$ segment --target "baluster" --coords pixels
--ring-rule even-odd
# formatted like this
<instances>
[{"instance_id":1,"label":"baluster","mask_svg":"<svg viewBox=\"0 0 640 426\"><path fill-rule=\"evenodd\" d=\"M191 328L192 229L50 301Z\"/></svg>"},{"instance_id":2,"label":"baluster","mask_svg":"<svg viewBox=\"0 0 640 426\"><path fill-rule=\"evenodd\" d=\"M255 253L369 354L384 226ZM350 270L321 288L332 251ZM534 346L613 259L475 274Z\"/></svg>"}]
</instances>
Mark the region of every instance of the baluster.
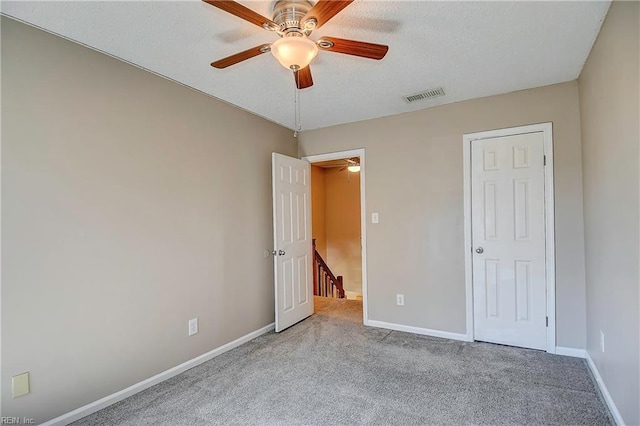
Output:
<instances>
[{"instance_id":1,"label":"baluster","mask_svg":"<svg viewBox=\"0 0 640 426\"><path fill-rule=\"evenodd\" d=\"M325 294L328 298L329 293L329 289L330 281L328 274L325 274Z\"/></svg>"},{"instance_id":2,"label":"baluster","mask_svg":"<svg viewBox=\"0 0 640 426\"><path fill-rule=\"evenodd\" d=\"M326 297L326 275L324 272L321 278L322 278L322 288L323 296Z\"/></svg>"}]
</instances>

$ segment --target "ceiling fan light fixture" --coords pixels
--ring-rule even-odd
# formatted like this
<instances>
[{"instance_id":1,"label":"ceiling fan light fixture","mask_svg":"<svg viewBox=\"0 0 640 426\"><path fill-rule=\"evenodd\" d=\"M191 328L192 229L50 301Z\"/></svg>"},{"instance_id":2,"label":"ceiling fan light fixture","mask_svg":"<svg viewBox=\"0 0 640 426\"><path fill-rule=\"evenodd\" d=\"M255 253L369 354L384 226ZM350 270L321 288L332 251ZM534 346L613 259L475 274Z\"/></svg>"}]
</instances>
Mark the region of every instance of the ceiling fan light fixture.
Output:
<instances>
[{"instance_id":1,"label":"ceiling fan light fixture","mask_svg":"<svg viewBox=\"0 0 640 426\"><path fill-rule=\"evenodd\" d=\"M271 44L271 53L284 67L295 71L306 67L314 59L318 52L318 46L314 42L303 36L286 36L277 40Z\"/></svg>"},{"instance_id":2,"label":"ceiling fan light fixture","mask_svg":"<svg viewBox=\"0 0 640 426\"><path fill-rule=\"evenodd\" d=\"M358 163L354 164L350 164L347 169L348 169L349 172L355 173L360 172L360 164Z\"/></svg>"}]
</instances>

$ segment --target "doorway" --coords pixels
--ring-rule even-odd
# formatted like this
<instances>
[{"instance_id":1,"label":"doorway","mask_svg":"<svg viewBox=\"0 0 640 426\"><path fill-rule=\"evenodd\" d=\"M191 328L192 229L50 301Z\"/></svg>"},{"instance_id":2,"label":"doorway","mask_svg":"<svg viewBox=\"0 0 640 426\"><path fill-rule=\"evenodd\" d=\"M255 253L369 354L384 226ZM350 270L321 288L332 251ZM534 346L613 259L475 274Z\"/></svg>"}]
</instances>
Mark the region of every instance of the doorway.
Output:
<instances>
[{"instance_id":1,"label":"doorway","mask_svg":"<svg viewBox=\"0 0 640 426\"><path fill-rule=\"evenodd\" d=\"M467 334L469 339L544 350L555 354L555 287L552 130L551 123L540 124L464 135L465 243L465 263L467 298Z\"/></svg>"},{"instance_id":2,"label":"doorway","mask_svg":"<svg viewBox=\"0 0 640 426\"><path fill-rule=\"evenodd\" d=\"M312 219L313 236L316 240L317 250L335 274L343 276L343 285L347 299L362 300L363 324L367 324L366 241L365 198L365 166L364 149L359 149L311 156L301 158L311 163L311 180L313 204ZM316 185L322 186L320 192ZM359 167L357 171L356 163Z\"/></svg>"}]
</instances>

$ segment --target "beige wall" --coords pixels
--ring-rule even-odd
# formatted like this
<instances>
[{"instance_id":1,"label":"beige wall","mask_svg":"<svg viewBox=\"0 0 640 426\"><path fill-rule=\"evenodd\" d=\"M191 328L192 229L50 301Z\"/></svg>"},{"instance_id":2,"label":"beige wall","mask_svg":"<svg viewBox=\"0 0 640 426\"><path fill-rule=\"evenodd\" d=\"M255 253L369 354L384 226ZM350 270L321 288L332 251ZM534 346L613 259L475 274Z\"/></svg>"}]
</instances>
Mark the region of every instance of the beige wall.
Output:
<instances>
[{"instance_id":1,"label":"beige wall","mask_svg":"<svg viewBox=\"0 0 640 426\"><path fill-rule=\"evenodd\" d=\"M366 149L366 200L367 218L373 212L380 212L380 224L367 224L368 302L370 319L412 326L458 333L466 333L463 234L463 167L462 138L464 133L553 121L554 140L556 210L557 344L563 347L585 348L585 301L580 128L577 85L576 81L556 85L454 104L378 119L304 132L299 137L299 155L309 155L360 148ZM395 293L405 294L405 307L397 307L395 301Z\"/></svg>"},{"instance_id":2,"label":"beige wall","mask_svg":"<svg viewBox=\"0 0 640 426\"><path fill-rule=\"evenodd\" d=\"M326 204L327 262L329 266L336 275L343 275L344 289L362 294L362 263L360 238L361 230L360 203L360 173L347 173L347 169L332 168L326 170Z\"/></svg>"},{"instance_id":3,"label":"beige wall","mask_svg":"<svg viewBox=\"0 0 640 426\"><path fill-rule=\"evenodd\" d=\"M579 79L579 85L583 151L586 273L587 289L587 350L598 369L625 423L631 425L640 424L640 312L639 232L640 211L639 207L640 99L639 39L640 4L636 2L614 2ZM600 331L605 333L605 353L600 351Z\"/></svg>"},{"instance_id":4,"label":"beige wall","mask_svg":"<svg viewBox=\"0 0 640 426\"><path fill-rule=\"evenodd\" d=\"M327 258L326 241L326 200L325 169L317 166L311 165L312 209L312 230L313 238L316 239L316 249L325 260Z\"/></svg>"},{"instance_id":5,"label":"beige wall","mask_svg":"<svg viewBox=\"0 0 640 426\"><path fill-rule=\"evenodd\" d=\"M35 417L39 422L70 411L182 363L274 321L272 258L263 258L263 250L272 247L270 152L296 155L296 143L290 131L208 97L98 53L2 17L2 415ZM12 400L10 376L29 370L32 394ZM187 320L199 317L200 333L187 337Z\"/></svg>"}]
</instances>

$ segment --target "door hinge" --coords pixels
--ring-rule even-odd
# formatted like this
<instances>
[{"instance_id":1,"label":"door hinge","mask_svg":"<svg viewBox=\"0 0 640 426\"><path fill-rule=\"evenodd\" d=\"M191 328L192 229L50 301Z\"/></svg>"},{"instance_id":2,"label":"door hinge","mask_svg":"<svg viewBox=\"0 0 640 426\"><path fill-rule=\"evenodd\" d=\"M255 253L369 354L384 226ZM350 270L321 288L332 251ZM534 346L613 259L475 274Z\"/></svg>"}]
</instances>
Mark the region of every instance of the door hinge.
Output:
<instances>
[{"instance_id":1,"label":"door hinge","mask_svg":"<svg viewBox=\"0 0 640 426\"><path fill-rule=\"evenodd\" d=\"M546 166L546 155L544 155L543 158L543 166Z\"/></svg>"},{"instance_id":2,"label":"door hinge","mask_svg":"<svg viewBox=\"0 0 640 426\"><path fill-rule=\"evenodd\" d=\"M549 325L549 319L547 315L546 320L546 327L550 326Z\"/></svg>"}]
</instances>

